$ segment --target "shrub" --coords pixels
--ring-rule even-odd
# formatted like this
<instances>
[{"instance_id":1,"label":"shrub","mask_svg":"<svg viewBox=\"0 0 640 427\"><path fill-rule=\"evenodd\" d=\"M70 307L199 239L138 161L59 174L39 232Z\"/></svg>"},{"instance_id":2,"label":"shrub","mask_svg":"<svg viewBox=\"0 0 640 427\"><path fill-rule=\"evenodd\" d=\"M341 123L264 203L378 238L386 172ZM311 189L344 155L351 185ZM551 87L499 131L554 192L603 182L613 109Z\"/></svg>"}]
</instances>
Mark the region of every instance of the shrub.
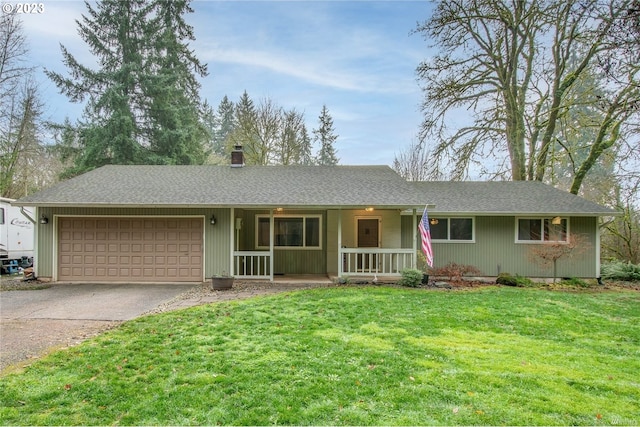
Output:
<instances>
[{"instance_id":1,"label":"shrub","mask_svg":"<svg viewBox=\"0 0 640 427\"><path fill-rule=\"evenodd\" d=\"M349 285L351 284L351 280L350 277L346 276L341 276L335 280L335 283L341 285Z\"/></svg>"},{"instance_id":2,"label":"shrub","mask_svg":"<svg viewBox=\"0 0 640 427\"><path fill-rule=\"evenodd\" d=\"M447 277L449 281L460 281L463 276L468 275L480 275L481 273L479 269L474 266L468 265L459 264L451 262L444 266L433 270L432 275L440 277Z\"/></svg>"},{"instance_id":3,"label":"shrub","mask_svg":"<svg viewBox=\"0 0 640 427\"><path fill-rule=\"evenodd\" d=\"M640 280L640 265L636 265L629 262L627 263L619 261L614 261L612 262L603 264L601 267L601 274L602 278L611 280L634 281Z\"/></svg>"},{"instance_id":4,"label":"shrub","mask_svg":"<svg viewBox=\"0 0 640 427\"><path fill-rule=\"evenodd\" d=\"M519 287L532 286L533 282L528 278L519 275L513 276L509 273L500 273L497 278L496 281L497 284L501 284L507 286L514 286Z\"/></svg>"},{"instance_id":5,"label":"shrub","mask_svg":"<svg viewBox=\"0 0 640 427\"><path fill-rule=\"evenodd\" d=\"M577 287L589 287L590 285L586 282L585 281L575 277L570 277L572 278L567 278L563 279L560 283L560 285L566 286Z\"/></svg>"},{"instance_id":6,"label":"shrub","mask_svg":"<svg viewBox=\"0 0 640 427\"><path fill-rule=\"evenodd\" d=\"M421 284L423 273L421 270L415 269L406 269L402 271L402 276L398 283L399 285L409 287L419 287Z\"/></svg>"}]
</instances>

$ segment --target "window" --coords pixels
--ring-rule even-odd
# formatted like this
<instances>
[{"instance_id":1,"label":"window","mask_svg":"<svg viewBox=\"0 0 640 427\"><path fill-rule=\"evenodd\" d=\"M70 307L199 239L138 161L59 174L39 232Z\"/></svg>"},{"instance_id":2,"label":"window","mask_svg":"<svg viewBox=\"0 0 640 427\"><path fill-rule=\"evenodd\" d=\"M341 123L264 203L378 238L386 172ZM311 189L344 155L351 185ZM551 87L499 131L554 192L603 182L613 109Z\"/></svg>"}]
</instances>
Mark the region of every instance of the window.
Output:
<instances>
[{"instance_id":1,"label":"window","mask_svg":"<svg viewBox=\"0 0 640 427\"><path fill-rule=\"evenodd\" d=\"M435 241L439 240L443 241L474 242L474 233L473 218L453 218L431 217L430 222L431 238Z\"/></svg>"},{"instance_id":2,"label":"window","mask_svg":"<svg viewBox=\"0 0 640 427\"><path fill-rule=\"evenodd\" d=\"M4 208L0 208L0 224L5 224L5 210Z\"/></svg>"},{"instance_id":3,"label":"window","mask_svg":"<svg viewBox=\"0 0 640 427\"><path fill-rule=\"evenodd\" d=\"M321 215L309 215L307 216L282 216L274 217L274 247L287 248L302 248L321 249ZM256 246L259 248L268 248L270 244L269 240L270 218L267 216L257 216Z\"/></svg>"},{"instance_id":4,"label":"window","mask_svg":"<svg viewBox=\"0 0 640 427\"><path fill-rule=\"evenodd\" d=\"M516 241L521 242L566 242L568 235L568 222L567 218L554 217L556 218L518 218L516 225Z\"/></svg>"}]
</instances>

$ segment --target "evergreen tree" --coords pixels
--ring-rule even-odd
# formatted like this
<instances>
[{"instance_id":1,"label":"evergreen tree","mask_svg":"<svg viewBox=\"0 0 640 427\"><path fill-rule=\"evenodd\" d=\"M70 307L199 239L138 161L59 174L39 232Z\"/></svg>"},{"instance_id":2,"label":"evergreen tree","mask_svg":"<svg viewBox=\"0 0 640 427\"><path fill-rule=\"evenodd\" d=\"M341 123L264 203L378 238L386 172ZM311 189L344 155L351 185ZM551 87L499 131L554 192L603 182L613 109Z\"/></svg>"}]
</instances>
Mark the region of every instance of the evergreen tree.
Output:
<instances>
[{"instance_id":1,"label":"evergreen tree","mask_svg":"<svg viewBox=\"0 0 640 427\"><path fill-rule=\"evenodd\" d=\"M245 90L235 106L235 126L229 138L230 145L239 145L244 147L245 157L246 164L258 164L254 150L258 140L256 128L257 116L257 112L253 101Z\"/></svg>"},{"instance_id":2,"label":"evergreen tree","mask_svg":"<svg viewBox=\"0 0 640 427\"><path fill-rule=\"evenodd\" d=\"M281 135L276 147L276 162L283 165L302 164L302 137L304 126L304 118L303 114L299 113L294 109L287 112L282 112L282 124Z\"/></svg>"},{"instance_id":3,"label":"evergreen tree","mask_svg":"<svg viewBox=\"0 0 640 427\"><path fill-rule=\"evenodd\" d=\"M201 119L203 127L206 131L207 141L207 147L211 154L216 154L214 148L214 141L215 135L219 126L219 122L217 114L209 102L205 99L202 105L201 110Z\"/></svg>"},{"instance_id":4,"label":"evergreen tree","mask_svg":"<svg viewBox=\"0 0 640 427\"><path fill-rule=\"evenodd\" d=\"M206 75L206 67L202 66L188 48L188 41L193 39L193 31L183 20L182 15L191 11L188 1L102 0L95 7L85 1L88 13L78 22L79 33L97 59L98 69L94 70L79 63L65 47L61 46L64 62L69 71L69 78L50 70L46 73L72 102L86 102L82 119L72 126L78 148L70 173L75 174L107 164L135 164L148 163L179 164L202 163L205 159L206 131L200 117L199 85L194 74Z\"/></svg>"},{"instance_id":5,"label":"evergreen tree","mask_svg":"<svg viewBox=\"0 0 640 427\"><path fill-rule=\"evenodd\" d=\"M215 134L214 133L213 146L214 152L221 155L229 155L229 138L231 134L236 126L235 109L234 103L225 95L219 105L217 111L217 128Z\"/></svg>"},{"instance_id":6,"label":"evergreen tree","mask_svg":"<svg viewBox=\"0 0 640 427\"><path fill-rule=\"evenodd\" d=\"M300 163L303 165L312 165L316 163L312 154L312 143L307 130L306 125L303 124L300 134Z\"/></svg>"},{"instance_id":7,"label":"evergreen tree","mask_svg":"<svg viewBox=\"0 0 640 427\"><path fill-rule=\"evenodd\" d=\"M142 143L143 132L136 116L144 111L142 92L139 84L143 70L141 56L145 49L143 24L149 9L143 0L104 0L95 7L85 1L88 12L78 23L80 37L87 43L90 50L97 58L101 68L96 71L80 64L66 48L62 46L63 61L69 70L71 77L65 77L55 72L47 71L48 75L63 93L73 102L86 102L82 121L78 122L75 129L81 146L75 159L74 174L107 164L123 164L140 163L142 159Z\"/></svg>"},{"instance_id":8,"label":"evergreen tree","mask_svg":"<svg viewBox=\"0 0 640 427\"><path fill-rule=\"evenodd\" d=\"M189 5L189 0L155 0L153 4L155 16L149 22L151 42L150 57L145 65L143 92L148 102L148 118L150 162L155 163L180 164L201 164L205 161L207 132L200 119L199 83L191 70L203 77L207 75L206 66L202 65L188 47L188 42L194 40L193 28L184 21L183 15L194 12Z\"/></svg>"},{"instance_id":9,"label":"evergreen tree","mask_svg":"<svg viewBox=\"0 0 640 427\"><path fill-rule=\"evenodd\" d=\"M320 144L320 146L317 158L317 163L320 165L334 165L338 164L339 159L337 158L334 144L338 136L334 134L333 120L324 104L319 119L319 128L313 130L314 136L314 140Z\"/></svg>"}]
</instances>

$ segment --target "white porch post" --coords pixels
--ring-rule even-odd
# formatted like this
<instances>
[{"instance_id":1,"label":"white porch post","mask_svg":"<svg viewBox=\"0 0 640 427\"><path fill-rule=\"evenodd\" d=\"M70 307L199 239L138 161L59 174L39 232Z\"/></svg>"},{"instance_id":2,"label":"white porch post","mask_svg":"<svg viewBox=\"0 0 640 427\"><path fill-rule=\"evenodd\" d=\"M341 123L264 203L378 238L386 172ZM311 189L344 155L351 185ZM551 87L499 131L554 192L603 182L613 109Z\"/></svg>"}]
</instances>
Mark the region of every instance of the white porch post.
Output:
<instances>
[{"instance_id":1,"label":"white porch post","mask_svg":"<svg viewBox=\"0 0 640 427\"><path fill-rule=\"evenodd\" d=\"M417 249L418 251L417 244L417 213L416 208L412 209L412 228L413 253L412 261L414 270L416 267L417 269Z\"/></svg>"},{"instance_id":2,"label":"white porch post","mask_svg":"<svg viewBox=\"0 0 640 427\"><path fill-rule=\"evenodd\" d=\"M229 228L230 238L230 265L229 276L234 278L235 274L234 267L234 262L235 256L234 254L236 245L235 238L235 212L233 206L230 210L230 224Z\"/></svg>"},{"instance_id":3,"label":"white porch post","mask_svg":"<svg viewBox=\"0 0 640 427\"><path fill-rule=\"evenodd\" d=\"M274 226L274 222L273 209L270 209L270 233L269 231L270 239L269 257L270 267L270 281L273 282L274 276L274 230L275 232Z\"/></svg>"},{"instance_id":4,"label":"white porch post","mask_svg":"<svg viewBox=\"0 0 640 427\"><path fill-rule=\"evenodd\" d=\"M338 225L337 229L338 229L337 233L338 233L337 239L338 251L337 250L338 256L338 277L341 278L344 272L343 269L343 263L342 240L342 213L340 209L338 209Z\"/></svg>"}]
</instances>

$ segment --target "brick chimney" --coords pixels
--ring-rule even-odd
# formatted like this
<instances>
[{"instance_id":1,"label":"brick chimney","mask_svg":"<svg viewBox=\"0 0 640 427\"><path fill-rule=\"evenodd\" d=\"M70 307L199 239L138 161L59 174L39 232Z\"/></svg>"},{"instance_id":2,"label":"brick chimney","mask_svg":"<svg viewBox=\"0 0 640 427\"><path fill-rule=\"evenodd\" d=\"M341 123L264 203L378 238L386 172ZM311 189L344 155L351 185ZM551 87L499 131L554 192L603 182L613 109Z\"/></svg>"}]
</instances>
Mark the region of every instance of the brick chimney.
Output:
<instances>
[{"instance_id":1,"label":"brick chimney","mask_svg":"<svg viewBox=\"0 0 640 427\"><path fill-rule=\"evenodd\" d=\"M231 167L242 167L244 166L244 162L243 149L241 145L236 145L232 151L231 154Z\"/></svg>"}]
</instances>

